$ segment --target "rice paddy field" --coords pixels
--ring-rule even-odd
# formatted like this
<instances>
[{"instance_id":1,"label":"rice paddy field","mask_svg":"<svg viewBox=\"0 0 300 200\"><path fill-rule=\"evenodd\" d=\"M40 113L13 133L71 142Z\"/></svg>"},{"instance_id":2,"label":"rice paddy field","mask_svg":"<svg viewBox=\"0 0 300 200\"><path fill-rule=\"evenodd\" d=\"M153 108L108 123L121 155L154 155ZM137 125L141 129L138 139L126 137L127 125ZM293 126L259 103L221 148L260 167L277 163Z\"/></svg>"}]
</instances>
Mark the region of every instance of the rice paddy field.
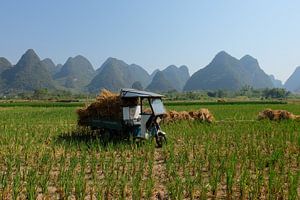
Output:
<instances>
[{"instance_id":1,"label":"rice paddy field","mask_svg":"<svg viewBox=\"0 0 300 200\"><path fill-rule=\"evenodd\" d=\"M128 141L102 142L95 132L79 129L76 125L77 117L75 111L78 105L62 104L51 106L36 105L24 103L10 106L0 105L0 199L299 199L300 195L300 121L285 121L277 122L256 120L258 112L266 108L279 109L284 109L299 115L300 111L300 104L296 103L282 104L210 104L205 105L177 103L167 104L167 109L185 111L208 108L214 115L217 122L210 124L193 121L183 121L170 124L162 125L162 129L167 133L168 143L162 148L156 148L154 140L141 143Z\"/></svg>"}]
</instances>

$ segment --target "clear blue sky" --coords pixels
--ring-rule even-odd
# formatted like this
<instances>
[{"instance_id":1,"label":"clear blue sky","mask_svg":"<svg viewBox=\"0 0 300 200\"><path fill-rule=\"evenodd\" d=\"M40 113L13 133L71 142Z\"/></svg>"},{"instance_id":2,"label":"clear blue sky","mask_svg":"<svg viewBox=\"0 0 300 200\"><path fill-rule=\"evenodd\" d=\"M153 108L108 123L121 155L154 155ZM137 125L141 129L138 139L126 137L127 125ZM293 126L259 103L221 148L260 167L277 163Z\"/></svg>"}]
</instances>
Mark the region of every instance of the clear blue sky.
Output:
<instances>
[{"instance_id":1,"label":"clear blue sky","mask_svg":"<svg viewBox=\"0 0 300 200\"><path fill-rule=\"evenodd\" d=\"M33 48L41 58L51 57L55 63L64 63L68 57L81 54L88 58L97 69L107 57L115 57L123 60L128 63L135 63L140 65L150 72L157 68L163 68L171 64L181 65L186 64L192 73L206 66L219 51L224 50L235 57L239 58L246 54L250 54L258 59L262 68L269 74L273 74L282 80L286 80L296 67L300 65L300 1L296 0L281 1L267 0L251 0L247 1L237 0L208 0L204 1L196 0L148 0L110 0L104 1L92 0L0 0L0 55L9 59L12 63L16 63L20 56L29 48Z\"/></svg>"}]
</instances>

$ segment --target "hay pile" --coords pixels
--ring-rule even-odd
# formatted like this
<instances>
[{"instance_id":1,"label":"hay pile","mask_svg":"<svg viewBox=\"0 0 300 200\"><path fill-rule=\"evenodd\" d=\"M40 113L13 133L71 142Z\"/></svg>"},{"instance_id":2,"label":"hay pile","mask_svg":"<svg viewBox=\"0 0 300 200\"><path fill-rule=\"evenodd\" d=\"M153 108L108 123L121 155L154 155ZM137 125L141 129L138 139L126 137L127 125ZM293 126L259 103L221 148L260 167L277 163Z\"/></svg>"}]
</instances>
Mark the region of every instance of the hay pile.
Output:
<instances>
[{"instance_id":1,"label":"hay pile","mask_svg":"<svg viewBox=\"0 0 300 200\"><path fill-rule=\"evenodd\" d=\"M88 119L93 118L105 118L116 119L120 119L122 115L122 112L121 107L123 102L122 102L120 97L119 94L113 93L107 90L103 89L100 94L96 97L96 101L92 103L88 106L85 108L76 110L79 118L78 121L78 125L85 125L85 121ZM125 102L123 103L127 103L129 102Z\"/></svg>"},{"instance_id":2,"label":"hay pile","mask_svg":"<svg viewBox=\"0 0 300 200\"><path fill-rule=\"evenodd\" d=\"M271 120L277 121L291 119L291 120L300 119L300 116L294 114L285 110L278 110L266 109L258 114L258 120L268 119Z\"/></svg>"},{"instance_id":3,"label":"hay pile","mask_svg":"<svg viewBox=\"0 0 300 200\"><path fill-rule=\"evenodd\" d=\"M181 112L173 111L168 111L164 116L162 122L164 123L168 123L183 120L191 120L189 121L197 120L203 122L207 122L211 123L214 121L214 117L213 116L209 111L208 109L199 109L201 110L186 112L188 111L179 111Z\"/></svg>"},{"instance_id":4,"label":"hay pile","mask_svg":"<svg viewBox=\"0 0 300 200\"><path fill-rule=\"evenodd\" d=\"M208 122L210 123L214 121L214 117L210 112L208 109L204 108L202 109L201 109L197 111L191 111L190 110L189 115L196 120L199 120L204 122Z\"/></svg>"},{"instance_id":5,"label":"hay pile","mask_svg":"<svg viewBox=\"0 0 300 200\"><path fill-rule=\"evenodd\" d=\"M218 99L217 102L220 103L225 103L227 101L224 99Z\"/></svg>"}]
</instances>

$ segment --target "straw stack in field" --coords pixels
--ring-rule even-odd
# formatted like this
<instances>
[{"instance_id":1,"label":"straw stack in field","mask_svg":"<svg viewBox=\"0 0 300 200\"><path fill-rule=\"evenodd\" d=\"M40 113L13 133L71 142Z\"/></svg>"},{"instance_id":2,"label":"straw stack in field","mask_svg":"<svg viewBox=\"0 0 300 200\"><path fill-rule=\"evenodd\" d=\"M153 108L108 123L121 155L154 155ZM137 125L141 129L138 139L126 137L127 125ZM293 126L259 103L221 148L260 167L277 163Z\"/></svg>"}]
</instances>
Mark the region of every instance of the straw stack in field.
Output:
<instances>
[{"instance_id":1,"label":"straw stack in field","mask_svg":"<svg viewBox=\"0 0 300 200\"><path fill-rule=\"evenodd\" d=\"M207 122L211 123L214 121L214 117L213 116L209 111L208 109L199 109L201 110L186 112L188 111L179 111L181 112L170 110L172 111L168 111L163 117L163 123L168 123L183 120L187 120L191 121L196 120L203 122Z\"/></svg>"},{"instance_id":2,"label":"straw stack in field","mask_svg":"<svg viewBox=\"0 0 300 200\"><path fill-rule=\"evenodd\" d=\"M188 112L186 111L181 111L180 114L181 117L179 117L183 120L194 120L194 118L190 116Z\"/></svg>"},{"instance_id":3,"label":"straw stack in field","mask_svg":"<svg viewBox=\"0 0 300 200\"><path fill-rule=\"evenodd\" d=\"M189 113L191 117L195 119L196 120L202 121L204 122L208 122L210 123L214 121L214 117L210 112L208 109L204 108L202 109L201 109L198 111L192 111Z\"/></svg>"},{"instance_id":4,"label":"straw stack in field","mask_svg":"<svg viewBox=\"0 0 300 200\"><path fill-rule=\"evenodd\" d=\"M290 120L300 119L300 116L294 114L285 110L277 110L267 109L265 110L264 110L258 114L258 120L260 120L267 119L276 121L285 120L292 119Z\"/></svg>"},{"instance_id":5,"label":"straw stack in field","mask_svg":"<svg viewBox=\"0 0 300 200\"><path fill-rule=\"evenodd\" d=\"M217 102L220 103L225 103L227 101L224 99L218 99Z\"/></svg>"}]
</instances>

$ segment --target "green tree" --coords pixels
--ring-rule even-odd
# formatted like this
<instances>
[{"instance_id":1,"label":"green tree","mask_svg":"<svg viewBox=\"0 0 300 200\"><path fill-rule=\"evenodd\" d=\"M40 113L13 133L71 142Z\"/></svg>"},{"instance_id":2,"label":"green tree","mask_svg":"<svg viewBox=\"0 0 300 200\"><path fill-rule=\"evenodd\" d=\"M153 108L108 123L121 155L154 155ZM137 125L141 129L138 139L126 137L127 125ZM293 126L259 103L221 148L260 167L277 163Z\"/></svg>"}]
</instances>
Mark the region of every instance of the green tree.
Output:
<instances>
[{"instance_id":1,"label":"green tree","mask_svg":"<svg viewBox=\"0 0 300 200\"><path fill-rule=\"evenodd\" d=\"M274 88L270 89L265 89L262 94L263 97L268 98L287 98L289 96L290 92L289 92L283 88Z\"/></svg>"},{"instance_id":2,"label":"green tree","mask_svg":"<svg viewBox=\"0 0 300 200\"><path fill-rule=\"evenodd\" d=\"M33 96L34 99L45 99L48 95L48 89L46 88L42 88L44 89L38 89L34 91Z\"/></svg>"}]
</instances>

